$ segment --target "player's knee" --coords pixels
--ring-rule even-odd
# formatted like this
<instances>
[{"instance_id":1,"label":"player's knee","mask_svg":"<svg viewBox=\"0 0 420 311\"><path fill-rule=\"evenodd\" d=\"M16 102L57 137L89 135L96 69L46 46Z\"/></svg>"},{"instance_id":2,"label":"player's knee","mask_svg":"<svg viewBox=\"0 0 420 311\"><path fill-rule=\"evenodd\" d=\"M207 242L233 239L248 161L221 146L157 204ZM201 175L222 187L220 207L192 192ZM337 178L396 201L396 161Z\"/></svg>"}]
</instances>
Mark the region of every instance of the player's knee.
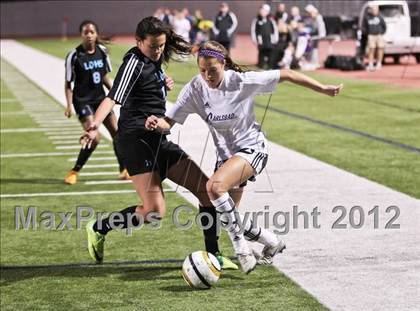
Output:
<instances>
[{"instance_id":1,"label":"player's knee","mask_svg":"<svg viewBox=\"0 0 420 311\"><path fill-rule=\"evenodd\" d=\"M227 192L228 190L225 184L221 181L213 180L211 177L206 184L206 189L208 194L210 198L218 197Z\"/></svg>"}]
</instances>

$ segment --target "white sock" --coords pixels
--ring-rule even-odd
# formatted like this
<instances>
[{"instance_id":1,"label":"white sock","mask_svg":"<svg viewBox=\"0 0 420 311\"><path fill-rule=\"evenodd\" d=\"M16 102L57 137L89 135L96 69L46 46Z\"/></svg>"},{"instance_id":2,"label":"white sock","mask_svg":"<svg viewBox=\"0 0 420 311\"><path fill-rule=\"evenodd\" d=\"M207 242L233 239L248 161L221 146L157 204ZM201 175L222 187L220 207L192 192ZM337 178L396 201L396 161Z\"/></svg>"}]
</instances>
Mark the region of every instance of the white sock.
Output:
<instances>
[{"instance_id":1,"label":"white sock","mask_svg":"<svg viewBox=\"0 0 420 311\"><path fill-rule=\"evenodd\" d=\"M235 206L234 202L227 192L217 199L211 200L212 204L215 208L217 213L221 214L220 217L224 229L227 230L229 236L232 242L233 247L237 255L238 254L246 254L250 253L250 251L241 229L238 223L235 213Z\"/></svg>"},{"instance_id":2,"label":"white sock","mask_svg":"<svg viewBox=\"0 0 420 311\"><path fill-rule=\"evenodd\" d=\"M240 215L241 221L241 226L244 231L244 236L246 240L254 242L258 242L266 246L276 246L278 242L276 235L270 231L264 228L259 227L259 226L254 224L250 217L245 218L243 215Z\"/></svg>"}]
</instances>

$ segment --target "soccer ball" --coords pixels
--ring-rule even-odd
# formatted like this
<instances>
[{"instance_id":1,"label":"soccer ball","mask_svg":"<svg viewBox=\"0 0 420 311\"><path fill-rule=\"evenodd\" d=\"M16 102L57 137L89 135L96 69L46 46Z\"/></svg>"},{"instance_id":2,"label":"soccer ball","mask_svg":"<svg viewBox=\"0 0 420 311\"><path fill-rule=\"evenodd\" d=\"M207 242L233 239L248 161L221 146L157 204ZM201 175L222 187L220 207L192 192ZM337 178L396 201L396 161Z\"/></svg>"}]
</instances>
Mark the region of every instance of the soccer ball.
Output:
<instances>
[{"instance_id":1,"label":"soccer ball","mask_svg":"<svg viewBox=\"0 0 420 311\"><path fill-rule=\"evenodd\" d=\"M193 288L202 289L207 289L214 285L218 280L220 276L221 272L221 267L216 257L210 253L203 251L196 251L187 256L183 263L182 270L182 275L184 279L189 286Z\"/></svg>"}]
</instances>

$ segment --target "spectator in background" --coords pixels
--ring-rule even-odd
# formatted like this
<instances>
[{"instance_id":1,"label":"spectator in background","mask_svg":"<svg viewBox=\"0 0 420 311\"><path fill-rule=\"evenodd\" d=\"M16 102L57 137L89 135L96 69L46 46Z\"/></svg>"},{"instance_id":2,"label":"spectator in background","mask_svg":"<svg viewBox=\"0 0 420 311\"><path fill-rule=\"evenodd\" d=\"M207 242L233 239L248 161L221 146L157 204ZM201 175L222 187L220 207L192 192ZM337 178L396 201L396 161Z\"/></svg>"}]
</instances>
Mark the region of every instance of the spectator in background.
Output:
<instances>
[{"instance_id":1,"label":"spectator in background","mask_svg":"<svg viewBox=\"0 0 420 311\"><path fill-rule=\"evenodd\" d=\"M376 5L371 5L371 14L367 14L364 19L362 25L362 32L367 34L368 42L368 58L369 62L367 70L371 71L375 70L374 64L374 57L375 49L377 49L376 70L381 69L382 65L383 56L385 43L382 35L386 32L386 26L385 22L383 18L379 12L379 7Z\"/></svg>"},{"instance_id":2,"label":"spectator in background","mask_svg":"<svg viewBox=\"0 0 420 311\"><path fill-rule=\"evenodd\" d=\"M157 18L165 23L169 25L172 25L173 21L173 15L170 9L168 8L164 8L160 7L154 12L153 16Z\"/></svg>"},{"instance_id":3,"label":"spectator in background","mask_svg":"<svg viewBox=\"0 0 420 311\"><path fill-rule=\"evenodd\" d=\"M183 8L182 11L183 14L188 21L189 21L190 25L189 38L189 42L194 42L195 38L195 34L193 24L194 26L194 17L190 14L188 9L187 8Z\"/></svg>"},{"instance_id":4,"label":"spectator in background","mask_svg":"<svg viewBox=\"0 0 420 311\"><path fill-rule=\"evenodd\" d=\"M291 6L290 16L288 20L289 25L292 21L295 21L296 23L301 21L302 19L301 14L300 16L300 11L299 7L295 6L293 6L292 8Z\"/></svg>"},{"instance_id":5,"label":"spectator in background","mask_svg":"<svg viewBox=\"0 0 420 311\"><path fill-rule=\"evenodd\" d=\"M280 68L289 69L299 69L306 66L307 61L304 57L311 48L310 43L310 36L308 28L306 28L302 19L298 22L295 20L291 20L288 28L290 40L282 58L281 62L278 64Z\"/></svg>"},{"instance_id":6,"label":"spectator in background","mask_svg":"<svg viewBox=\"0 0 420 311\"><path fill-rule=\"evenodd\" d=\"M173 28L175 33L180 36L186 41L189 42L190 40L189 33L191 29L191 25L189 21L186 17L185 15L185 11L181 11L177 11L175 12L175 16L173 22Z\"/></svg>"},{"instance_id":7,"label":"spectator in background","mask_svg":"<svg viewBox=\"0 0 420 311\"><path fill-rule=\"evenodd\" d=\"M202 43L210 40L210 34L212 30L213 26L213 21L204 19L204 17L200 9L195 11L194 22L194 28L196 29L196 33L195 40L193 43L199 45Z\"/></svg>"},{"instance_id":8,"label":"spectator in background","mask_svg":"<svg viewBox=\"0 0 420 311\"><path fill-rule=\"evenodd\" d=\"M162 21L163 19L164 13L164 9L162 7L158 7L160 8L157 8L153 15L155 17Z\"/></svg>"},{"instance_id":9,"label":"spectator in background","mask_svg":"<svg viewBox=\"0 0 420 311\"><path fill-rule=\"evenodd\" d=\"M278 42L278 38L279 34L278 31L277 26L274 20L270 15L270 6L267 4L265 4L260 8L258 16L252 21L251 30L251 37L253 42L257 45L258 49L258 67L266 69L274 67L276 57L275 56L276 49L275 48Z\"/></svg>"},{"instance_id":10,"label":"spectator in background","mask_svg":"<svg viewBox=\"0 0 420 311\"><path fill-rule=\"evenodd\" d=\"M277 7L277 10L275 14L275 18L277 22L280 20L287 24L289 17L289 16L287 12L286 11L286 5L283 3L279 3Z\"/></svg>"},{"instance_id":11,"label":"spectator in background","mask_svg":"<svg viewBox=\"0 0 420 311\"><path fill-rule=\"evenodd\" d=\"M214 40L221 44L229 51L233 36L233 34L236 29L238 25L237 19L235 14L229 10L229 7L227 3L222 3L220 6L219 12L216 17L214 23L213 29Z\"/></svg>"},{"instance_id":12,"label":"spectator in background","mask_svg":"<svg viewBox=\"0 0 420 311\"><path fill-rule=\"evenodd\" d=\"M278 42L275 48L276 52L275 50L274 65L271 67L274 69L279 67L278 63L283 59L286 49L287 49L292 38L291 37L288 26L284 20L280 18L277 22L277 25L279 36Z\"/></svg>"},{"instance_id":13,"label":"spectator in background","mask_svg":"<svg viewBox=\"0 0 420 311\"><path fill-rule=\"evenodd\" d=\"M320 66L319 62L318 41L326 36L326 29L324 21L322 16L319 12L317 8L311 4L304 7L307 14L305 21L305 26L309 29L311 38L311 44L312 48L310 54L307 58L308 62L314 67L313 69L319 68Z\"/></svg>"},{"instance_id":14,"label":"spectator in background","mask_svg":"<svg viewBox=\"0 0 420 311\"><path fill-rule=\"evenodd\" d=\"M164 11L164 12L163 16L162 21L169 25L172 25L173 23L174 15L169 8L165 8Z\"/></svg>"}]
</instances>

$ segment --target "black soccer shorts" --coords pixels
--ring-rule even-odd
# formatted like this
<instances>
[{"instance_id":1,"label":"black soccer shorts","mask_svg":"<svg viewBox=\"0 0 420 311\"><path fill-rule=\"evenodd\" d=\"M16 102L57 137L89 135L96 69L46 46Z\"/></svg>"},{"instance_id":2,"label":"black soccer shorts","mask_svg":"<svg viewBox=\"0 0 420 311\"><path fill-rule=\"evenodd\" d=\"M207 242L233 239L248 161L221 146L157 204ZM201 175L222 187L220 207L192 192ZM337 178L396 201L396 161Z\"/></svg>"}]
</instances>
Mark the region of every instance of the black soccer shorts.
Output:
<instances>
[{"instance_id":1,"label":"black soccer shorts","mask_svg":"<svg viewBox=\"0 0 420 311\"><path fill-rule=\"evenodd\" d=\"M97 102L97 103L90 104L84 103L76 103L78 104L73 103L73 104L75 111L78 116L79 120L83 120L86 117L92 115L94 115L99 106L101 102ZM113 112L111 109L111 111L108 115L108 116L114 113Z\"/></svg>"},{"instance_id":2,"label":"black soccer shorts","mask_svg":"<svg viewBox=\"0 0 420 311\"><path fill-rule=\"evenodd\" d=\"M159 174L162 181L166 178L169 169L183 159L188 158L188 154L183 151L178 145L167 140L166 135L163 135L158 132L149 132L143 131L135 135L124 136L118 133L115 139L116 146L118 154L121 156L123 163L127 170L130 176L132 176L143 173L157 171Z\"/></svg>"}]
</instances>

